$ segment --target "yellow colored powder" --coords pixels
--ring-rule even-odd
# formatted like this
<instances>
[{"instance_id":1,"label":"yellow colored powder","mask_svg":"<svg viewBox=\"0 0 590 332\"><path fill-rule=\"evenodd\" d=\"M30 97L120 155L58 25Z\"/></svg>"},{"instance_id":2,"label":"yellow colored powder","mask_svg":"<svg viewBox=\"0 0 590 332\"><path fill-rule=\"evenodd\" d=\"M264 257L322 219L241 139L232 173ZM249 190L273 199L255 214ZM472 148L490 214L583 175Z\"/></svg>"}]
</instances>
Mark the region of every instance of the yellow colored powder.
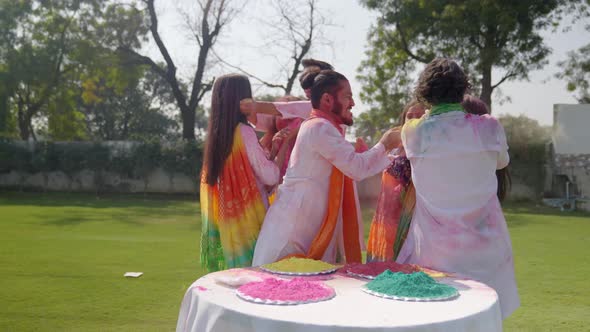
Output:
<instances>
[{"instance_id":1,"label":"yellow colored powder","mask_svg":"<svg viewBox=\"0 0 590 332\"><path fill-rule=\"evenodd\" d=\"M294 257L286 259L274 263L263 265L262 267L271 271L284 272L303 273L320 272L332 269L337 267L337 266L321 261L311 259L303 258L297 258Z\"/></svg>"}]
</instances>

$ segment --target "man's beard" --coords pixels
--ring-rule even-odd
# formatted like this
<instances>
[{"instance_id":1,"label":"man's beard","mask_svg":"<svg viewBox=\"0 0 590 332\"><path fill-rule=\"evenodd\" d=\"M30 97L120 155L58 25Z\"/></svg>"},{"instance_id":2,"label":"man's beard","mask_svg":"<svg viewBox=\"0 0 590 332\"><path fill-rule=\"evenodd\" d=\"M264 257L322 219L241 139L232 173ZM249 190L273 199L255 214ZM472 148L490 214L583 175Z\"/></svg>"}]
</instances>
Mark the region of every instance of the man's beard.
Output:
<instances>
[{"instance_id":1,"label":"man's beard","mask_svg":"<svg viewBox=\"0 0 590 332\"><path fill-rule=\"evenodd\" d=\"M352 126L354 122L352 118L343 118L342 114L344 110L341 103L340 103L336 100L334 100L334 103L331 112L337 116L343 124L348 126Z\"/></svg>"}]
</instances>

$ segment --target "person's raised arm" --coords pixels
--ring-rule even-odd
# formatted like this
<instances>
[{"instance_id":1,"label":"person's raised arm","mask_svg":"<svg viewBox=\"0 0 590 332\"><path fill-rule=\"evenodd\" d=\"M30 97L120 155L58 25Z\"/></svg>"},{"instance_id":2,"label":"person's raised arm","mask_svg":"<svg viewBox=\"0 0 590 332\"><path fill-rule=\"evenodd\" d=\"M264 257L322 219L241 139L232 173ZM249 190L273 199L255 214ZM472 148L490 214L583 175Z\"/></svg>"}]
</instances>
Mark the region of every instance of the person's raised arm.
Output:
<instances>
[{"instance_id":1,"label":"person's raised arm","mask_svg":"<svg viewBox=\"0 0 590 332\"><path fill-rule=\"evenodd\" d=\"M312 138L316 143L313 147L320 154L346 175L356 181L359 181L383 171L390 163L387 153L394 147L399 144L399 130L386 132L379 143L364 153L356 153L353 145L347 141L333 125L326 123L316 125L312 130Z\"/></svg>"}]
</instances>

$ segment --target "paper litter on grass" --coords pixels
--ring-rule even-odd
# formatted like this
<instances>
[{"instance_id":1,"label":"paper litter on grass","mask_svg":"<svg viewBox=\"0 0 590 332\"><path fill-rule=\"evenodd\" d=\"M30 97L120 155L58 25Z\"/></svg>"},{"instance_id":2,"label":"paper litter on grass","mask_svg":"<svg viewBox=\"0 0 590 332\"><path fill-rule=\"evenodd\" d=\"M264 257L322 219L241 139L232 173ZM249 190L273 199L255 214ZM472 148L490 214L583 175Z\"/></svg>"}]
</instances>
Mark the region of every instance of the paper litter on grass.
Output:
<instances>
[{"instance_id":1,"label":"paper litter on grass","mask_svg":"<svg viewBox=\"0 0 590 332\"><path fill-rule=\"evenodd\" d=\"M124 277L128 277L137 278L141 276L142 274L143 276L143 272L126 272L124 275Z\"/></svg>"}]
</instances>

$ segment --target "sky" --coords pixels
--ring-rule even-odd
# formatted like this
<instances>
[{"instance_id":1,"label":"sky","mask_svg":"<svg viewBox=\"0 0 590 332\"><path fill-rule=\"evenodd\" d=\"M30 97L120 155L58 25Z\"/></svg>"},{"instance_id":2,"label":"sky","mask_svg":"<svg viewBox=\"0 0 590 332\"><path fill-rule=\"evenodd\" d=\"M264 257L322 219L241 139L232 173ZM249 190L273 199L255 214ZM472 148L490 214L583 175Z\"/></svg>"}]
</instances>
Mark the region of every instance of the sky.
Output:
<instances>
[{"instance_id":1,"label":"sky","mask_svg":"<svg viewBox=\"0 0 590 332\"><path fill-rule=\"evenodd\" d=\"M283 83L286 79L281 69L289 56L276 40L273 26L272 9L269 5L271 0L233 0L241 5L242 10L221 35L215 48L215 53L227 63L240 68L267 81ZM553 51L548 59L549 63L541 70L531 72L529 81L507 82L500 85L503 97L508 97L512 100L501 104L494 102L493 109L494 115L505 114L518 115L523 114L537 120L543 125L551 125L553 121L553 104L573 104L577 103L573 93L567 91L565 81L553 77L559 70L558 62L564 60L568 52L576 49L590 42L590 33L584 30L584 22L578 22L569 31L543 32L546 43ZM329 23L323 29L322 43L315 46L311 51L308 57L324 60L334 65L337 70L347 76L351 82L356 104L353 113L358 114L368 108L360 99L361 84L356 80L357 70L365 55L367 36L370 27L376 20L378 13L367 10L355 0L319 0L319 10ZM159 18L159 31L177 66L179 74L187 78L191 77L196 65L198 50L186 23L186 18L178 12L195 12L196 0L179 0L175 1L158 1L156 7ZM220 62L211 64L210 75L216 76L237 71ZM151 41L142 51L154 59L162 60L155 43ZM280 90L270 90L251 79L255 95L273 93L278 94ZM302 91L298 89L292 94L301 95ZM301 0L291 0L295 2L306 2ZM215 55L210 58L215 61Z\"/></svg>"}]
</instances>

